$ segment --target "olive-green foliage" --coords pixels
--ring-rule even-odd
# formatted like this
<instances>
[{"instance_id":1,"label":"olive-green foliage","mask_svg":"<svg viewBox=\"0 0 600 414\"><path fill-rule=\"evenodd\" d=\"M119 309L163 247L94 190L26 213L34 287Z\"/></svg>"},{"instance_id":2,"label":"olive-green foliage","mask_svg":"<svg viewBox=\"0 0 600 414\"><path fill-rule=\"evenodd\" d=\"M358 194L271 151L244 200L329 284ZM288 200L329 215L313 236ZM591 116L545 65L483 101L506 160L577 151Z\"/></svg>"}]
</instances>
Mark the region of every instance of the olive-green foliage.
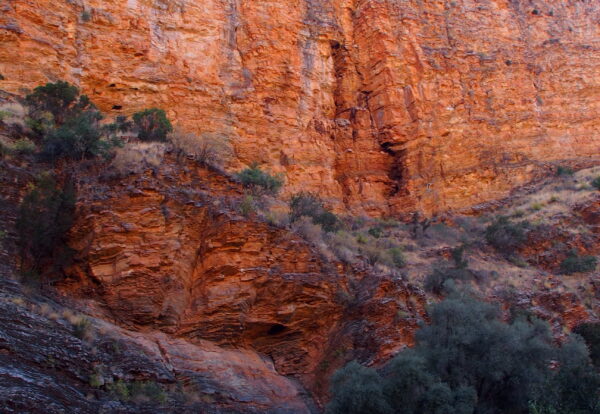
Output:
<instances>
[{"instance_id":1,"label":"olive-green foliage","mask_svg":"<svg viewBox=\"0 0 600 414\"><path fill-rule=\"evenodd\" d=\"M428 413L448 414L499 413L527 414L532 406L541 407L549 413L592 413L600 407L598 395L600 378L590 365L586 349L577 338L571 338L561 347L556 347L547 324L535 319L518 318L510 323L503 322L499 311L495 306L476 300L466 293L454 290L447 299L430 308L431 323L416 332L416 347L402 352L379 372L352 363L336 373L332 385L332 399L327 408L327 414L354 414L370 412L392 412L405 414ZM551 368L551 361L558 361L558 366Z\"/></svg>"},{"instance_id":2,"label":"olive-green foliage","mask_svg":"<svg viewBox=\"0 0 600 414\"><path fill-rule=\"evenodd\" d=\"M369 235L377 239L381 237L382 235L382 229L379 227L373 227L368 230Z\"/></svg>"},{"instance_id":3,"label":"olive-green foliage","mask_svg":"<svg viewBox=\"0 0 600 414\"><path fill-rule=\"evenodd\" d=\"M591 183L593 187L594 187L599 190L600 190L600 176L594 178Z\"/></svg>"},{"instance_id":4,"label":"olive-green foliage","mask_svg":"<svg viewBox=\"0 0 600 414\"><path fill-rule=\"evenodd\" d=\"M21 255L25 262L29 263L29 269L39 271L44 260L52 257L55 252L64 248L64 237L72 224L75 207L75 193L73 185L67 182L64 187L60 186L50 174L43 174L38 178L37 182L26 195L20 205L16 226L19 237L19 243L21 250Z\"/></svg>"},{"instance_id":5,"label":"olive-green foliage","mask_svg":"<svg viewBox=\"0 0 600 414\"><path fill-rule=\"evenodd\" d=\"M122 380L119 380L107 386L108 391L116 398L122 401L137 400L142 400L140 401L149 400L161 404L165 402L167 398L167 395L161 386L155 382L149 381L140 381L126 382Z\"/></svg>"},{"instance_id":6,"label":"olive-green foliage","mask_svg":"<svg viewBox=\"0 0 600 414\"><path fill-rule=\"evenodd\" d=\"M12 148L12 152L18 154L23 155L32 154L36 151L36 147L34 143L30 140L26 138L21 138L14 142Z\"/></svg>"},{"instance_id":7,"label":"olive-green foliage","mask_svg":"<svg viewBox=\"0 0 600 414\"><path fill-rule=\"evenodd\" d=\"M570 176L574 174L574 173L573 169L569 167L559 166L558 166L556 171L556 175L559 176Z\"/></svg>"},{"instance_id":8,"label":"olive-green foliage","mask_svg":"<svg viewBox=\"0 0 600 414\"><path fill-rule=\"evenodd\" d=\"M399 247L394 247L390 249L389 248L388 253L391 258L394 265L399 268L406 266L406 260L402 251Z\"/></svg>"},{"instance_id":9,"label":"olive-green foliage","mask_svg":"<svg viewBox=\"0 0 600 414\"><path fill-rule=\"evenodd\" d=\"M568 257L562 261L560 266L562 274L571 274L581 272L591 272L595 270L597 265L597 258L593 256L585 255L579 256L576 251L571 251Z\"/></svg>"},{"instance_id":10,"label":"olive-green foliage","mask_svg":"<svg viewBox=\"0 0 600 414\"><path fill-rule=\"evenodd\" d=\"M78 88L64 81L59 81L55 83L47 83L46 85L36 87L32 93L26 96L25 100L29 110L29 114L31 118L38 121L42 119L45 113L51 114L52 121L58 125L62 124L76 111L79 92Z\"/></svg>"},{"instance_id":11,"label":"olive-green foliage","mask_svg":"<svg viewBox=\"0 0 600 414\"><path fill-rule=\"evenodd\" d=\"M164 110L157 108L151 108L138 112L133 115L133 120L138 130L138 138L142 141L154 141L163 142L167 141L167 134L173 131L172 125L168 119Z\"/></svg>"},{"instance_id":12,"label":"olive-green foliage","mask_svg":"<svg viewBox=\"0 0 600 414\"><path fill-rule=\"evenodd\" d=\"M167 396L165 392L160 385L155 382L151 381L136 381L131 383L130 383L128 387L130 391L130 394L133 399L148 399L155 402L162 404L166 401Z\"/></svg>"},{"instance_id":13,"label":"olive-green foliage","mask_svg":"<svg viewBox=\"0 0 600 414\"><path fill-rule=\"evenodd\" d=\"M1 159L11 154L11 149L6 145L1 142L0 143L0 159Z\"/></svg>"},{"instance_id":14,"label":"olive-green foliage","mask_svg":"<svg viewBox=\"0 0 600 414\"><path fill-rule=\"evenodd\" d=\"M432 272L425 278L424 285L424 289L429 292L439 295L446 293L448 287L452 288L454 284L447 285L447 281L466 281L474 279L474 273L468 269L468 264L467 260L463 258L465 247L462 245L451 250L451 255L454 262L454 267L435 267Z\"/></svg>"},{"instance_id":15,"label":"olive-green foliage","mask_svg":"<svg viewBox=\"0 0 600 414\"><path fill-rule=\"evenodd\" d=\"M429 292L439 295L446 293L448 285L447 284L448 281L465 281L472 280L473 276L471 271L465 268L457 268L435 267L431 274L427 275L424 281L424 289Z\"/></svg>"},{"instance_id":16,"label":"olive-green foliage","mask_svg":"<svg viewBox=\"0 0 600 414\"><path fill-rule=\"evenodd\" d=\"M104 117L86 95L79 95L79 89L63 80L35 88L33 93L25 97L29 110L28 124L37 136L42 139L42 150L40 154L43 160L53 161L61 158L76 159L91 158L99 155L107 157L111 147L121 145L121 141L116 138L114 124L102 127L99 123Z\"/></svg>"},{"instance_id":17,"label":"olive-green foliage","mask_svg":"<svg viewBox=\"0 0 600 414\"><path fill-rule=\"evenodd\" d=\"M353 361L334 374L331 380L331 386L334 396L327 408L326 413L329 414L385 414L394 412L387 402L381 386L382 379L376 371L371 369L366 368Z\"/></svg>"},{"instance_id":18,"label":"olive-green foliage","mask_svg":"<svg viewBox=\"0 0 600 414\"><path fill-rule=\"evenodd\" d=\"M258 164L254 164L247 168L241 171L236 175L238 180L242 183L243 186L250 189L255 192L264 192L275 195L279 192L283 184L283 179L279 176L273 176L268 173L261 170Z\"/></svg>"},{"instance_id":19,"label":"olive-green foliage","mask_svg":"<svg viewBox=\"0 0 600 414\"><path fill-rule=\"evenodd\" d=\"M527 237L526 232L529 226L527 222L520 222L516 223L511 221L508 217L502 216L496 219L491 225L487 227L485 235L487 242L494 247L500 252L507 255L513 252L525 242Z\"/></svg>"},{"instance_id":20,"label":"olive-green foliage","mask_svg":"<svg viewBox=\"0 0 600 414\"><path fill-rule=\"evenodd\" d=\"M292 223L304 216L311 218L314 224L320 225L325 232L333 232L340 228L340 223L336 215L334 214L325 207L323 201L315 194L307 192L301 192L292 196L289 203L290 209L290 220Z\"/></svg>"},{"instance_id":21,"label":"olive-green foliage","mask_svg":"<svg viewBox=\"0 0 600 414\"><path fill-rule=\"evenodd\" d=\"M99 123L101 116L99 112L95 111L89 111L69 119L62 125L49 131L46 135L43 142L42 157L48 160L53 160L61 158L78 159L89 158L101 153L101 148L100 144L101 134Z\"/></svg>"},{"instance_id":22,"label":"olive-green foliage","mask_svg":"<svg viewBox=\"0 0 600 414\"><path fill-rule=\"evenodd\" d=\"M575 333L579 335L583 338L587 345L589 349L591 358L593 363L600 369L600 323L584 323L577 326L573 331Z\"/></svg>"},{"instance_id":23,"label":"olive-green foliage","mask_svg":"<svg viewBox=\"0 0 600 414\"><path fill-rule=\"evenodd\" d=\"M241 214L245 217L249 217L251 214L255 213L257 209L255 200L253 199L255 198L250 195L246 195L241 201L239 205L239 210Z\"/></svg>"}]
</instances>

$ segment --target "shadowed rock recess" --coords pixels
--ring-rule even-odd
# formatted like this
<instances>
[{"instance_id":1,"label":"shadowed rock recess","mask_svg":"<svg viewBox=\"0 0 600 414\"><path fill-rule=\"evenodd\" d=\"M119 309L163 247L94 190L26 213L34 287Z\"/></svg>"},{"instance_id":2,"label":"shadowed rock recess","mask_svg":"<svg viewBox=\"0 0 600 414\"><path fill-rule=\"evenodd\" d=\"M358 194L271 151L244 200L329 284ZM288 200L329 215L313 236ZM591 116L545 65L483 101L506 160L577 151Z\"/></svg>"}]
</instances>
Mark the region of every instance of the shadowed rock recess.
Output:
<instances>
[{"instance_id":1,"label":"shadowed rock recess","mask_svg":"<svg viewBox=\"0 0 600 414\"><path fill-rule=\"evenodd\" d=\"M0 85L13 93L50 80L65 79L77 85L104 111L127 114L148 106L162 106L177 124L194 132L225 134L234 140L237 156L231 168L257 161L286 174L288 195L301 189L317 191L340 210L377 215L404 213L417 209L428 214L467 207L505 197L511 189L535 179L554 161L586 164L598 157L600 106L600 4L595 1L470 0L448 1L377 0L167 1L114 0L66 1L4 1L0 18Z\"/></svg>"}]
</instances>

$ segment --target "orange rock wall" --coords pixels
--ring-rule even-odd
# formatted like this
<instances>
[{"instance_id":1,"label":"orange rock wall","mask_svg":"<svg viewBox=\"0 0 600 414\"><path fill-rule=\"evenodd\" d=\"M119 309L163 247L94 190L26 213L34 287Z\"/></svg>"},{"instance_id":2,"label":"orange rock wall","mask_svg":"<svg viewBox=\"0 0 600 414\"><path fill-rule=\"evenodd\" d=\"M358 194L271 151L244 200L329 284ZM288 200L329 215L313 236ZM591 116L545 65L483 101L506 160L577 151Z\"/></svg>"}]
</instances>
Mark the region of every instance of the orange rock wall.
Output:
<instances>
[{"instance_id":1,"label":"orange rock wall","mask_svg":"<svg viewBox=\"0 0 600 414\"><path fill-rule=\"evenodd\" d=\"M597 1L485 0L428 1L406 0L203 0L71 0L10 0L2 4L0 22L0 88L19 93L49 80L64 78L79 85L104 111L127 114L151 105L164 107L176 124L199 133L222 133L235 141L236 157L231 169L257 161L287 176L287 194L303 189L318 191L339 209L374 215L403 213L419 208L427 214L466 207L505 196L511 189L534 178L549 162L590 161L600 153L600 5Z\"/></svg>"}]
</instances>

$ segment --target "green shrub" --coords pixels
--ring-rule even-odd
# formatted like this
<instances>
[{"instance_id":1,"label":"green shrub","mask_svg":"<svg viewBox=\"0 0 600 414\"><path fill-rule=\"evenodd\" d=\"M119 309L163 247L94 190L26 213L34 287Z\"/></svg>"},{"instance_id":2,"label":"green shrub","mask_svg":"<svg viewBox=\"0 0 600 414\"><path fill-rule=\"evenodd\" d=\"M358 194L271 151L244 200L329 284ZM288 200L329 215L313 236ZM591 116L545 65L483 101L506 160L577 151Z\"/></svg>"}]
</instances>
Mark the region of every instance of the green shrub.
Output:
<instances>
[{"instance_id":1,"label":"green shrub","mask_svg":"<svg viewBox=\"0 0 600 414\"><path fill-rule=\"evenodd\" d=\"M156 402L160 404L165 403L167 395L160 385L155 382L151 381L136 381L129 384L128 383L129 393L132 399L137 400L148 400Z\"/></svg>"},{"instance_id":2,"label":"green shrub","mask_svg":"<svg viewBox=\"0 0 600 414\"><path fill-rule=\"evenodd\" d=\"M526 232L528 228L528 223L524 222L514 223L508 217L502 216L494 221L491 225L486 228L485 236L488 243L494 247L500 252L507 255L512 253L524 243L527 239Z\"/></svg>"},{"instance_id":3,"label":"green shrub","mask_svg":"<svg viewBox=\"0 0 600 414\"><path fill-rule=\"evenodd\" d=\"M403 253L401 249L397 247L395 247L388 250L388 254L391 256L392 260L393 263L396 267L401 268L406 266L406 260Z\"/></svg>"},{"instance_id":4,"label":"green shrub","mask_svg":"<svg viewBox=\"0 0 600 414\"><path fill-rule=\"evenodd\" d=\"M138 138L142 141L154 141L163 142L167 141L167 134L173 131L172 125L168 119L164 110L157 108L151 108L135 113L133 116L133 120L138 130Z\"/></svg>"},{"instance_id":5,"label":"green shrub","mask_svg":"<svg viewBox=\"0 0 600 414\"><path fill-rule=\"evenodd\" d=\"M373 227L368 230L368 234L377 239L379 239L382 235L382 229L379 227Z\"/></svg>"},{"instance_id":6,"label":"green shrub","mask_svg":"<svg viewBox=\"0 0 600 414\"><path fill-rule=\"evenodd\" d=\"M466 259L464 259L463 255L464 257L465 246L463 245L456 247L451 250L451 255L454 262L456 268L459 269L465 269L468 267L468 263Z\"/></svg>"},{"instance_id":7,"label":"green shrub","mask_svg":"<svg viewBox=\"0 0 600 414\"><path fill-rule=\"evenodd\" d=\"M112 395L118 399L122 401L128 401L130 397L130 391L127 383L120 379L112 383L107 385L107 388Z\"/></svg>"},{"instance_id":8,"label":"green shrub","mask_svg":"<svg viewBox=\"0 0 600 414\"><path fill-rule=\"evenodd\" d=\"M466 281L474 279L471 271L465 268L450 268L436 267L431 274L427 275L424 281L424 289L429 292L439 295L447 292L448 288L447 281Z\"/></svg>"},{"instance_id":9,"label":"green shrub","mask_svg":"<svg viewBox=\"0 0 600 414\"><path fill-rule=\"evenodd\" d=\"M328 405L325 414L385 414L394 412L385 399L383 390L381 386L382 379L376 371L371 369L366 368L353 361L340 370L335 373L331 380L331 389L334 396Z\"/></svg>"},{"instance_id":10,"label":"green shrub","mask_svg":"<svg viewBox=\"0 0 600 414\"><path fill-rule=\"evenodd\" d=\"M34 92L25 98L29 109L29 118L26 123L43 139L41 155L42 159L53 161L61 158L76 159L90 158L100 155L107 157L110 149L121 144L120 140L116 138L114 124L102 127L99 122L104 118L86 95L79 95L79 90L66 82L60 81L35 88Z\"/></svg>"},{"instance_id":11,"label":"green shrub","mask_svg":"<svg viewBox=\"0 0 600 414\"><path fill-rule=\"evenodd\" d=\"M251 215L256 212L256 207L254 198L250 195L246 195L242 200L239 206L239 210L241 214L245 217L249 217Z\"/></svg>"},{"instance_id":12,"label":"green shrub","mask_svg":"<svg viewBox=\"0 0 600 414\"><path fill-rule=\"evenodd\" d=\"M574 174L574 170L571 168L570 167L558 166L556 173L557 176L570 176Z\"/></svg>"},{"instance_id":13,"label":"green shrub","mask_svg":"<svg viewBox=\"0 0 600 414\"><path fill-rule=\"evenodd\" d=\"M304 216L312 218L316 217L321 214L324 210L323 202L317 195L309 192L300 192L292 196L289 202L290 214L290 221L294 222L301 218L300 217Z\"/></svg>"},{"instance_id":14,"label":"green shrub","mask_svg":"<svg viewBox=\"0 0 600 414\"><path fill-rule=\"evenodd\" d=\"M34 143L30 140L26 138L21 138L23 139L19 139L13 144L12 148L12 152L17 153L15 154L25 155L32 154L36 151L36 147Z\"/></svg>"},{"instance_id":15,"label":"green shrub","mask_svg":"<svg viewBox=\"0 0 600 414\"><path fill-rule=\"evenodd\" d=\"M12 113L8 111L2 110L0 110L0 123L4 122L4 121L12 116Z\"/></svg>"},{"instance_id":16,"label":"green shrub","mask_svg":"<svg viewBox=\"0 0 600 414\"><path fill-rule=\"evenodd\" d=\"M4 158L11 154L11 148L1 142L0 143L0 159Z\"/></svg>"},{"instance_id":17,"label":"green shrub","mask_svg":"<svg viewBox=\"0 0 600 414\"><path fill-rule=\"evenodd\" d=\"M587 255L579 256L576 251L571 251L568 257L561 262L560 269L563 274L570 274L582 272L591 272L595 270L597 265L597 261L596 257Z\"/></svg>"},{"instance_id":18,"label":"green shrub","mask_svg":"<svg viewBox=\"0 0 600 414\"><path fill-rule=\"evenodd\" d=\"M73 113L81 110L81 105L90 101L84 96L79 98L81 102L78 102L79 91L78 88L64 81L59 81L55 83L48 83L43 86L39 86L34 89L33 93L26 96L25 100L29 110L30 117L35 120L48 119L45 114L51 114L50 121L57 125L62 125Z\"/></svg>"},{"instance_id":19,"label":"green shrub","mask_svg":"<svg viewBox=\"0 0 600 414\"><path fill-rule=\"evenodd\" d=\"M591 183L593 187L594 187L599 190L600 190L600 176L599 176L594 179L593 179Z\"/></svg>"},{"instance_id":20,"label":"green shrub","mask_svg":"<svg viewBox=\"0 0 600 414\"><path fill-rule=\"evenodd\" d=\"M312 219L313 223L321 226L324 231L329 232L336 231L340 226L339 220L335 214L325 208L324 204L318 196L312 193L306 192L301 192L292 196L289 203L290 209L290 220L292 223L303 217L308 217Z\"/></svg>"},{"instance_id":21,"label":"green shrub","mask_svg":"<svg viewBox=\"0 0 600 414\"><path fill-rule=\"evenodd\" d=\"M499 309L492 305L478 301L463 292L454 291L447 299L431 307L429 314L431 322L416 332L416 345L412 348L401 352L378 373L375 369L365 368L353 361L334 375L331 386L332 397L327 409L328 414L357 413L400 412L404 414L431 413L527 413L531 406L544 407L548 413L593 413L600 407L599 395L600 377L589 364L586 347L576 338L571 338L560 347L556 346L547 323L534 319L518 318L510 323L503 322Z\"/></svg>"},{"instance_id":22,"label":"green shrub","mask_svg":"<svg viewBox=\"0 0 600 414\"><path fill-rule=\"evenodd\" d=\"M86 10L84 10L81 15L81 18L83 22L88 22L91 20L91 16L92 17L90 12Z\"/></svg>"},{"instance_id":23,"label":"green shrub","mask_svg":"<svg viewBox=\"0 0 600 414\"><path fill-rule=\"evenodd\" d=\"M325 232L333 232L339 229L340 223L336 215L330 211L325 211L321 214L313 218L313 222L321 226Z\"/></svg>"},{"instance_id":24,"label":"green shrub","mask_svg":"<svg viewBox=\"0 0 600 414\"><path fill-rule=\"evenodd\" d=\"M29 270L40 271L43 261L52 257L57 250L64 250L65 244L64 239L65 235L72 225L75 206L75 192L72 184L68 183L62 188L50 174L43 174L38 178L37 182L26 195L20 205L16 226L19 238L19 243L23 260L30 265Z\"/></svg>"},{"instance_id":25,"label":"green shrub","mask_svg":"<svg viewBox=\"0 0 600 414\"><path fill-rule=\"evenodd\" d=\"M101 117L99 113L94 111L90 111L70 119L64 124L57 128L50 131L46 136L43 142L42 157L48 160L53 160L61 158L78 159L90 158L102 153L103 148L101 142L102 133L99 124Z\"/></svg>"},{"instance_id":26,"label":"green shrub","mask_svg":"<svg viewBox=\"0 0 600 414\"><path fill-rule=\"evenodd\" d=\"M257 164L253 164L252 166L243 170L236 175L238 180L241 182L243 186L250 189L255 192L266 192L274 195L278 193L283 184L283 179L279 176L273 176L266 172L262 171Z\"/></svg>"}]
</instances>

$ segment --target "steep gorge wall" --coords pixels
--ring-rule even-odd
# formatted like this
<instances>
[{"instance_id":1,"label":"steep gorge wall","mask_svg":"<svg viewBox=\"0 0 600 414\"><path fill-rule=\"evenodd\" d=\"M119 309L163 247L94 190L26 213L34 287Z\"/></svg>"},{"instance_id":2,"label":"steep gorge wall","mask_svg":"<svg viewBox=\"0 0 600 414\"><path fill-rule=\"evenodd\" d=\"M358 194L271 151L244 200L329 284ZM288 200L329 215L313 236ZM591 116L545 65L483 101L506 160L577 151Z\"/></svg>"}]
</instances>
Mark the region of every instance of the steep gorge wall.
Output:
<instances>
[{"instance_id":1,"label":"steep gorge wall","mask_svg":"<svg viewBox=\"0 0 600 414\"><path fill-rule=\"evenodd\" d=\"M151 104L165 108L179 126L200 133L225 134L235 142L236 159L231 168L257 161L286 176L288 193L304 189L317 191L337 207L374 215L402 213L417 209L429 213L466 207L505 196L512 188L530 181L551 162L590 162L600 155L600 5L597 1L473 0L443 1L395 0L205 0L72 0L9 0L1 5L0 30L0 88L18 93L46 81L64 78L78 85L106 112L128 114Z\"/></svg>"}]
</instances>

